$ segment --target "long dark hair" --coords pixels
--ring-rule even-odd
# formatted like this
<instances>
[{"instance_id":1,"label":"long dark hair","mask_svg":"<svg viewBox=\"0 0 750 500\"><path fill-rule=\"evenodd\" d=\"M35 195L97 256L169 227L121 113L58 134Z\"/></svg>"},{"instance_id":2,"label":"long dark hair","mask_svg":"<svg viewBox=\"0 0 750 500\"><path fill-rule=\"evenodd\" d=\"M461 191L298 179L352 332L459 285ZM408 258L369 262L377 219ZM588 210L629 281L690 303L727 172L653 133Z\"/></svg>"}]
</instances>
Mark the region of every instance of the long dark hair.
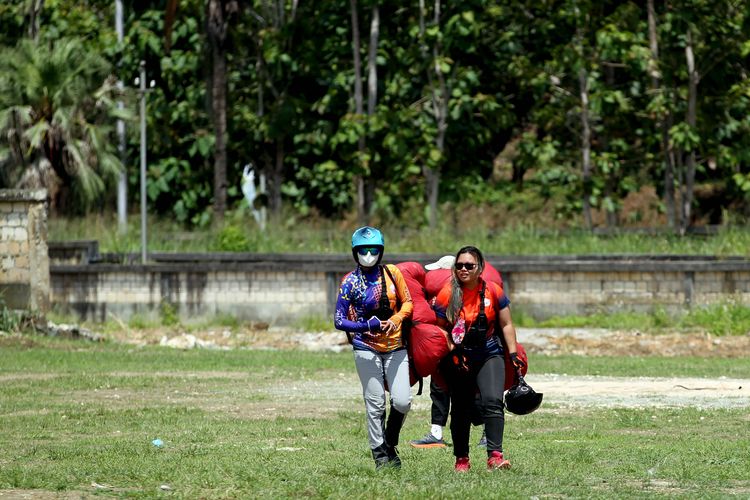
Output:
<instances>
[{"instance_id":1,"label":"long dark hair","mask_svg":"<svg viewBox=\"0 0 750 500\"><path fill-rule=\"evenodd\" d=\"M477 262L479 272L480 276L485 266L485 262L482 254L480 250L473 246L464 246L457 252L452 270L451 281L451 295L446 314L449 322L454 323L459 318L460 312L463 306L463 291L457 277L455 263L461 255L468 253L474 256Z\"/></svg>"}]
</instances>

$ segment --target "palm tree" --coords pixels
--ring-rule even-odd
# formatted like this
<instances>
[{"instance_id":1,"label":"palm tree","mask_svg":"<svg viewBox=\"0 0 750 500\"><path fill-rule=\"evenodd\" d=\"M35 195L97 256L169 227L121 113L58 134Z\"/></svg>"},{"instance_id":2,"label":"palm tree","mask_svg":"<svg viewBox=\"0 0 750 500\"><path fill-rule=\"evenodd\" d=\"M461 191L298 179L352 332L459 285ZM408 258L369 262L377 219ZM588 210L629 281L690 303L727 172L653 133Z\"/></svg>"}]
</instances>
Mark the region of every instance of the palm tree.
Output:
<instances>
[{"instance_id":1,"label":"palm tree","mask_svg":"<svg viewBox=\"0 0 750 500\"><path fill-rule=\"evenodd\" d=\"M110 181L115 181L121 166L114 141L109 140L115 116L129 118L128 114L118 110L114 100L116 89L107 61L97 54L90 52L77 39L61 39L50 45L22 39L15 48L0 52L0 164L3 168L0 177L0 186L19 188L48 188L53 207L59 210L86 209L102 198Z\"/></svg>"}]
</instances>

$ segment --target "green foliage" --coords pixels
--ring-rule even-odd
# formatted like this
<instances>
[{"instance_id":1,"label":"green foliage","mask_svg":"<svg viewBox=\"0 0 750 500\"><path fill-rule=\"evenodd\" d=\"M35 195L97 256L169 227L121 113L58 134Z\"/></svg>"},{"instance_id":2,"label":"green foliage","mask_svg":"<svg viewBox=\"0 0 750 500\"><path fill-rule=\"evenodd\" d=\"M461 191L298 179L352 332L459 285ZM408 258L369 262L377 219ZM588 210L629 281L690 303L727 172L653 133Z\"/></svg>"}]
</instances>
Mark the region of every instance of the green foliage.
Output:
<instances>
[{"instance_id":1,"label":"green foliage","mask_svg":"<svg viewBox=\"0 0 750 500\"><path fill-rule=\"evenodd\" d=\"M248 238L242 228L232 225L228 225L222 229L217 238L216 250L220 251L235 252L245 252L249 251L250 245Z\"/></svg>"},{"instance_id":2,"label":"green foliage","mask_svg":"<svg viewBox=\"0 0 750 500\"><path fill-rule=\"evenodd\" d=\"M6 305L4 299L0 295L0 331L9 332L15 332L19 328L20 324L20 319L18 314L14 311L9 309Z\"/></svg>"},{"instance_id":3,"label":"green foliage","mask_svg":"<svg viewBox=\"0 0 750 500\"><path fill-rule=\"evenodd\" d=\"M636 313L623 311L611 313L596 313L584 316L572 315L574 316L555 317L539 322L537 326L544 327L589 327L620 330L652 331L656 328L666 326L664 322L665 313L661 310L652 314L646 313Z\"/></svg>"},{"instance_id":4,"label":"green foliage","mask_svg":"<svg viewBox=\"0 0 750 500\"><path fill-rule=\"evenodd\" d=\"M680 322L681 325L688 328L694 328L703 330L715 335L744 335L750 333L750 307L742 302L739 298L734 300L728 300L721 303L708 306L698 307L693 308Z\"/></svg>"},{"instance_id":5,"label":"green foliage","mask_svg":"<svg viewBox=\"0 0 750 500\"><path fill-rule=\"evenodd\" d=\"M130 114L116 108L114 100L117 92L114 81L107 78L110 64L98 54L90 52L81 39L63 38L50 45L21 40L14 48L0 51L0 128L2 132L0 162L8 162L7 170L0 179L1 185L40 185L56 192L58 183L70 190L72 199L77 202L77 206L60 208L89 208L104 197L107 186L111 186L122 167L109 136L116 117L128 118Z\"/></svg>"},{"instance_id":6,"label":"green foliage","mask_svg":"<svg viewBox=\"0 0 750 500\"><path fill-rule=\"evenodd\" d=\"M267 2L242 2L227 39L228 143L227 174L230 211L241 202L239 187L242 167L251 161L269 186L263 202L279 217L286 217L284 203L300 216L348 217L359 197L353 178L364 175L372 219L389 219L409 211L409 225L425 225L425 166L440 174L439 202L455 204L487 201L511 211L514 192L527 203L555 213L554 225L578 225L584 197L599 214L593 224L655 225L630 209L628 197L646 187L664 196L664 145L671 147L677 191L687 193L686 154L696 153L695 187L722 185L721 197L694 197L694 224L747 216L750 163L750 84L746 72L748 11L742 3L694 0L683 6L656 2L657 58L652 57L645 8L632 2L588 2L565 0L550 8L549 3L455 2L441 6L439 19L428 2L421 14L417 5L381 1L377 54L377 101L364 116L354 113L350 2L283 2L272 10ZM45 73L55 88L53 76L76 75L64 89L91 102L91 88L78 82L96 73L99 85L111 71L130 87L142 60L156 87L147 96L148 210L155 215L174 218L186 227L206 227L213 216L215 130L209 110L211 73L205 1L182 0L166 44L164 2L125 2L125 39L120 45L114 36L114 2L61 0L41 5L38 42L27 41L30 5L6 1L0 8L2 60L20 60L0 71L0 109L5 109L0 157L0 184L11 187L36 159L27 157L28 144L40 145L52 122L30 121L30 105L19 93L35 85L24 67L35 65L47 51L62 53L68 39L79 43L74 56ZM110 88L95 98L97 115L81 127L79 115L60 118L75 132L69 142L68 167L73 169L81 211L101 200L112 206L111 180L118 167L111 131L112 113L102 108L113 95ZM585 183L581 167L581 74L586 78L593 167ZM128 122L126 159L131 205L139 198L139 129ZM695 126L687 124L688 93L685 48L689 30L699 74ZM362 4L359 10L361 36L367 33L373 4ZM130 90L124 105L132 117L136 112L136 94ZM439 103L447 104L446 128L440 130ZM370 38L362 36L361 58L367 61ZM23 124L23 131L14 135L11 114ZM93 154L97 143L105 154Z\"/></svg>"},{"instance_id":7,"label":"green foliage","mask_svg":"<svg viewBox=\"0 0 750 500\"><path fill-rule=\"evenodd\" d=\"M128 321L128 327L135 329L143 329L156 327L161 324L154 319L149 318L145 315L141 314L133 314Z\"/></svg>"},{"instance_id":8,"label":"green foliage","mask_svg":"<svg viewBox=\"0 0 750 500\"><path fill-rule=\"evenodd\" d=\"M535 198L531 200L513 195L515 209L509 211L500 206L470 204L444 205L439 227L433 231L423 227L410 212L405 213L403 219L390 219L378 224L386 234L388 245L385 255L410 252L435 254L454 251L461 244L474 244L490 255L506 256L513 255L633 254L657 254L731 256L750 256L750 231L745 228L726 228L711 236L691 235L680 237L667 232L655 235L624 232L610 235L598 235L575 229L548 229L546 224L534 225L533 212L544 211L546 206ZM356 226L354 222L346 225L334 220L312 217L302 218L290 211L278 219L272 219L264 231L260 229L245 208L228 217L226 251L344 254L348 252L347 239ZM116 216L110 213L82 218L52 217L48 223L49 241L98 240L102 252L138 252L140 248L140 219L130 217L128 232L124 236L118 232ZM155 252L205 252L218 250L224 228L217 230L211 228L189 231L173 220L150 217L147 222L148 250ZM524 220L527 224L512 224L510 219Z\"/></svg>"},{"instance_id":9,"label":"green foliage","mask_svg":"<svg viewBox=\"0 0 750 500\"><path fill-rule=\"evenodd\" d=\"M300 318L293 326L294 328L304 332L320 332L331 331L332 327L332 320L330 316L325 314L321 314L317 315L311 315Z\"/></svg>"},{"instance_id":10,"label":"green foliage","mask_svg":"<svg viewBox=\"0 0 750 500\"><path fill-rule=\"evenodd\" d=\"M183 325L187 331L203 331L218 327L231 329L230 330L238 328L242 325L241 321L234 315L226 313L217 314L205 317L201 316L192 320L185 321Z\"/></svg>"},{"instance_id":11,"label":"green foliage","mask_svg":"<svg viewBox=\"0 0 750 500\"><path fill-rule=\"evenodd\" d=\"M676 315L669 315L660 307L649 313L639 313L623 311L593 314L582 316L575 315L549 318L543 321L535 321L522 314L518 315L514 312L514 322L522 327L596 328L650 332L666 331L675 329L704 331L714 335L743 335L750 332L750 308L737 299L700 307L695 307L684 313Z\"/></svg>"},{"instance_id":12,"label":"green foliage","mask_svg":"<svg viewBox=\"0 0 750 500\"><path fill-rule=\"evenodd\" d=\"M0 32L0 46L11 46L15 44L17 40L25 36L24 29L24 16L26 13L23 8L25 6L19 2L3 2L0 6L0 25L4 27Z\"/></svg>"},{"instance_id":13,"label":"green foliage","mask_svg":"<svg viewBox=\"0 0 750 500\"><path fill-rule=\"evenodd\" d=\"M163 299L159 306L159 314L162 326L175 326L180 324L180 321L177 308L175 305Z\"/></svg>"},{"instance_id":14,"label":"green foliage","mask_svg":"<svg viewBox=\"0 0 750 500\"><path fill-rule=\"evenodd\" d=\"M295 208L304 216L310 213L311 203L325 214L332 215L343 212L353 202L347 187L352 180L350 172L336 164L336 162L329 160L309 168L302 166L296 169L293 180L284 184L281 191L292 201Z\"/></svg>"}]
</instances>

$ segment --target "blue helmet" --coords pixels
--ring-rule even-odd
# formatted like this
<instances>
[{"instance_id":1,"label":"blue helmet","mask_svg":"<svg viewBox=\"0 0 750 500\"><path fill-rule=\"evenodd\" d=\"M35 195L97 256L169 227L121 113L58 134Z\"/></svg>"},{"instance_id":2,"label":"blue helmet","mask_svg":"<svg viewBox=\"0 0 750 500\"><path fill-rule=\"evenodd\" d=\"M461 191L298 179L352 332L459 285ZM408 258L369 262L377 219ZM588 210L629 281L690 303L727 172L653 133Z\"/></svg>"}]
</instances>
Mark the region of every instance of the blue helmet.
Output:
<instances>
[{"instance_id":1,"label":"blue helmet","mask_svg":"<svg viewBox=\"0 0 750 500\"><path fill-rule=\"evenodd\" d=\"M377 246L384 247L384 239L382 234L378 229L368 226L364 226L355 231L352 236L352 248L363 246Z\"/></svg>"},{"instance_id":2,"label":"blue helmet","mask_svg":"<svg viewBox=\"0 0 750 500\"><path fill-rule=\"evenodd\" d=\"M361 247L377 247L381 250L377 254L378 256L375 265L379 265L383 257L384 241L383 235L378 229L368 226L363 226L355 231L352 236L352 254L355 262L359 263L357 252L357 249Z\"/></svg>"}]
</instances>

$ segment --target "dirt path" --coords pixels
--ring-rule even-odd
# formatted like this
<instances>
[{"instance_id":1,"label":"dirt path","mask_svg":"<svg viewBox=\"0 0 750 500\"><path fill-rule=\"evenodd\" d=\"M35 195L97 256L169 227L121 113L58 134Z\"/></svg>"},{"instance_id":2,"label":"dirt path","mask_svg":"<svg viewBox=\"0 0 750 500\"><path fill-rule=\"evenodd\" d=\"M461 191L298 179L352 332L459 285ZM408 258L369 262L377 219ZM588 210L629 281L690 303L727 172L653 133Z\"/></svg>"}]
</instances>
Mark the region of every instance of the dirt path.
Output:
<instances>
[{"instance_id":1,"label":"dirt path","mask_svg":"<svg viewBox=\"0 0 750 500\"><path fill-rule=\"evenodd\" d=\"M544 394L545 407L646 408L684 407L689 406L708 409L725 408L750 408L750 379L659 378L575 376L547 374L543 375L530 375L527 379L536 391ZM310 380L303 384L268 387L261 390L271 400L280 402L305 401L325 401L330 404L343 399L358 399L361 395L360 385L352 366L352 372L340 375L336 381ZM416 397L416 388L412 389L414 409L429 410L431 402L429 396L429 379L425 379L423 395Z\"/></svg>"},{"instance_id":2,"label":"dirt path","mask_svg":"<svg viewBox=\"0 0 750 500\"><path fill-rule=\"evenodd\" d=\"M713 379L691 378L648 378L545 375L530 375L528 381L537 392L544 393L545 402L565 406L624 407L669 407L692 406L704 408L737 408L750 407L750 379L737 379L721 378Z\"/></svg>"},{"instance_id":3,"label":"dirt path","mask_svg":"<svg viewBox=\"0 0 750 500\"><path fill-rule=\"evenodd\" d=\"M724 377L713 379L691 378L601 377L596 376L540 375L530 374L527 380L536 391L545 393L545 401L556 406L631 407L674 407L691 406L707 408L739 408L750 407L750 379L729 379ZM540 329L518 328L518 339L531 354L564 354L630 356L634 355L687 356L726 358L745 356L750 352L750 335L716 337L701 333L674 333L651 335L638 332L621 332L598 329ZM336 344L337 334L299 334L296 338L301 347L313 349L326 348L330 349L349 348ZM416 397L415 405L429 407L429 397Z\"/></svg>"}]
</instances>

